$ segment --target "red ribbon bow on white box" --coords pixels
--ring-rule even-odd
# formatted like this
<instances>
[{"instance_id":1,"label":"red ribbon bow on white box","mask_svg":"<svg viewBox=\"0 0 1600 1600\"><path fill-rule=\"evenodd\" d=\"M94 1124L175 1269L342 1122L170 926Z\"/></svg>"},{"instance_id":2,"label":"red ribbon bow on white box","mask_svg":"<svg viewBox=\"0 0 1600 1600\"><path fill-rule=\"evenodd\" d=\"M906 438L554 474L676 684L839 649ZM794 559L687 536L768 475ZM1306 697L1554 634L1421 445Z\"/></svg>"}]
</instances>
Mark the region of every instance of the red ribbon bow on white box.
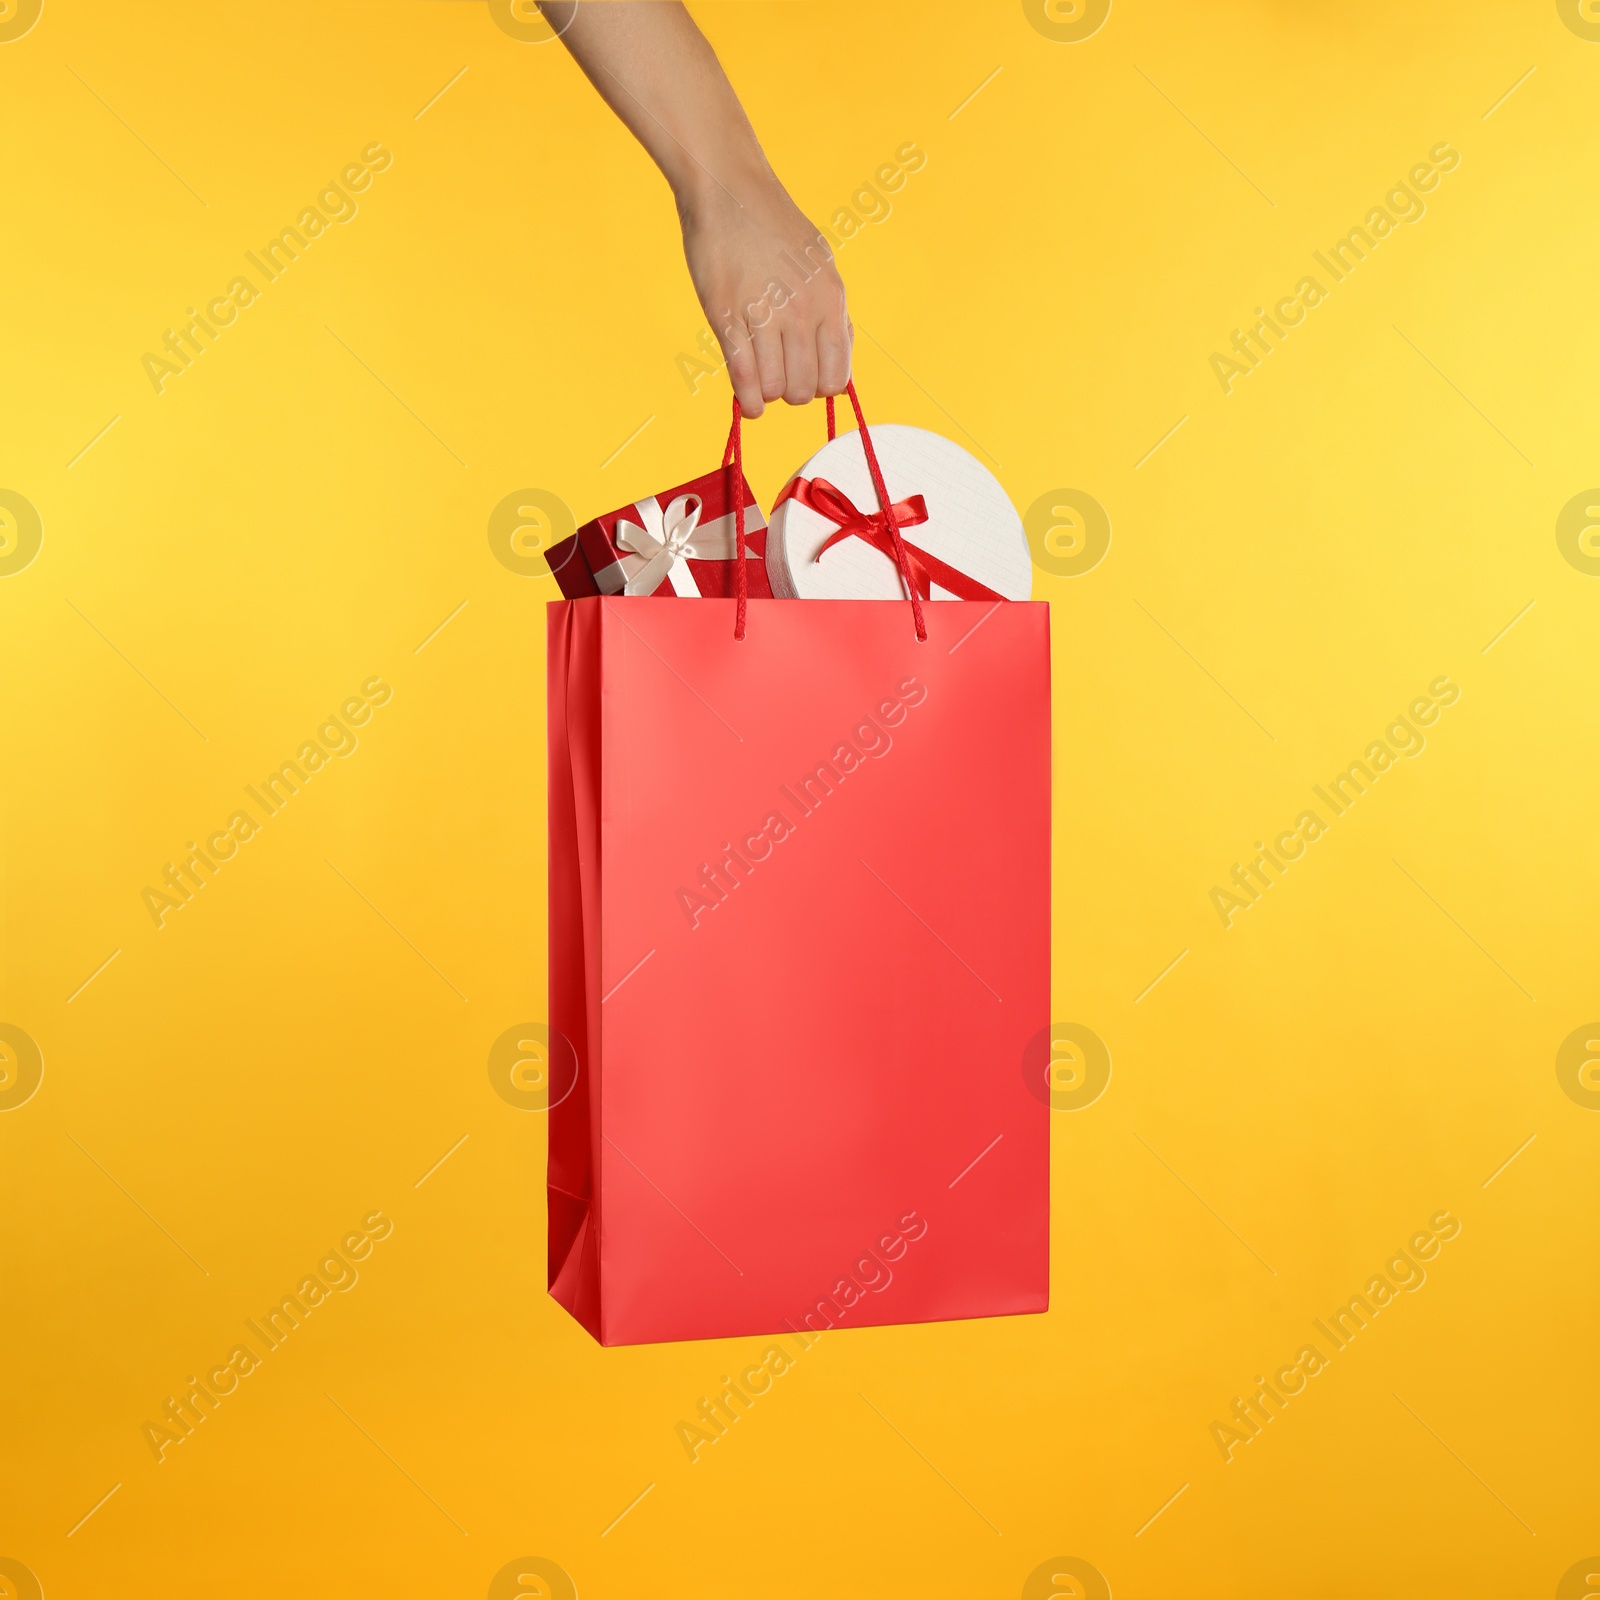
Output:
<instances>
[{"instance_id":1,"label":"red ribbon bow on white box","mask_svg":"<svg viewBox=\"0 0 1600 1600\"><path fill-rule=\"evenodd\" d=\"M895 562L894 542L885 514L880 510L869 515L858 509L845 493L827 479L795 477L780 494L773 508L790 498L837 524L837 531L824 542L813 559L819 561L828 549L845 538L858 537ZM920 599L929 600L933 583L964 600L1000 600L1005 597L905 539L902 530L929 520L924 496L916 494L893 503L892 508L912 579Z\"/></svg>"}]
</instances>

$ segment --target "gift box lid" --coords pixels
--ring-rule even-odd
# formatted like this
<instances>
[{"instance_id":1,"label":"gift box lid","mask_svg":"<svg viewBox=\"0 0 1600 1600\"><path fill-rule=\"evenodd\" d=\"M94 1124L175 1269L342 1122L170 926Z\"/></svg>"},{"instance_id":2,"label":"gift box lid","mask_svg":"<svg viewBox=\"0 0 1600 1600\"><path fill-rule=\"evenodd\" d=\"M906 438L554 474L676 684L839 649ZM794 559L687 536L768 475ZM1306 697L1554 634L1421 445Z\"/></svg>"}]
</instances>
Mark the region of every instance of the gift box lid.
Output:
<instances>
[{"instance_id":1,"label":"gift box lid","mask_svg":"<svg viewBox=\"0 0 1600 1600\"><path fill-rule=\"evenodd\" d=\"M1028 600L1032 586L1032 562L1022 520L1000 483L973 455L952 441L918 426L873 425L871 435L908 554L927 577L929 598L936 600L988 598ZM859 434L847 432L828 442L800 468L780 496L770 519L766 553L767 574L775 597L810 599L905 599L904 583L880 525L876 535L885 549L865 537L847 535L830 544L843 528L860 527L881 513Z\"/></svg>"}]
</instances>

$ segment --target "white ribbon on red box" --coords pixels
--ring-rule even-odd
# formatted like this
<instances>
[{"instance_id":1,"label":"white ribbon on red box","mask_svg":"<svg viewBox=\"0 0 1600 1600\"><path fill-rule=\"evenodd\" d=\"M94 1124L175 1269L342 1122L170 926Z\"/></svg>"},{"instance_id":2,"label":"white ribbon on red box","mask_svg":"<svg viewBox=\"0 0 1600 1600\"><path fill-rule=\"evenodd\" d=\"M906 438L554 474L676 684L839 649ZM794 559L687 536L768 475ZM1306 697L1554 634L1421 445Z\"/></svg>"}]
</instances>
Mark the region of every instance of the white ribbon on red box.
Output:
<instances>
[{"instance_id":1,"label":"white ribbon on red box","mask_svg":"<svg viewBox=\"0 0 1600 1600\"><path fill-rule=\"evenodd\" d=\"M616 547L639 559L639 565L632 565L621 592L631 596L652 594L665 579L679 597L699 597L700 591L687 564L689 560L730 561L737 558L736 518L730 513L701 525L702 500L697 494L684 494L674 499L663 509L655 497L635 502L639 524L619 517L612 533Z\"/></svg>"}]
</instances>

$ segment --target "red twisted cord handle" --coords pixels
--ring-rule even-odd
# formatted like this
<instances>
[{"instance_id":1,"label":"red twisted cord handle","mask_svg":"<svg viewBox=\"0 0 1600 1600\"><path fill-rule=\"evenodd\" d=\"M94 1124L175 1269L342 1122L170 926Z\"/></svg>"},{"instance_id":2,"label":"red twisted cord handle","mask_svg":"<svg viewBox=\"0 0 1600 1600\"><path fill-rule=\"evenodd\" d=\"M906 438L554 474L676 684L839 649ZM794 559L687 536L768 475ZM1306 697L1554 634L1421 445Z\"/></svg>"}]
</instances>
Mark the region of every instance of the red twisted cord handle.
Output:
<instances>
[{"instance_id":1,"label":"red twisted cord handle","mask_svg":"<svg viewBox=\"0 0 1600 1600\"><path fill-rule=\"evenodd\" d=\"M854 411L872 482L894 547L896 561L912 606L918 642L926 642L927 630L920 597L911 576L909 562L891 501L852 379L845 388ZM738 570L735 639L742 642L745 634L748 591L746 568L744 478L742 467L742 409L736 396L732 404L732 423L722 466L733 468ZM827 428L830 441L837 436L834 396L826 397Z\"/></svg>"},{"instance_id":2,"label":"red twisted cord handle","mask_svg":"<svg viewBox=\"0 0 1600 1600\"><path fill-rule=\"evenodd\" d=\"M744 477L742 469L742 409L736 395L732 403L732 423L723 461L724 470L732 465L734 476L733 497L735 506L737 563L737 598L735 639L742 642L745 633L748 583L746 566L744 496Z\"/></svg>"},{"instance_id":3,"label":"red twisted cord handle","mask_svg":"<svg viewBox=\"0 0 1600 1600\"><path fill-rule=\"evenodd\" d=\"M917 639L921 642L927 642L927 630L920 597L911 577L909 563L890 496L885 484L877 457L854 386L851 380L845 388L853 408L872 480L887 528L892 538L897 564L912 605Z\"/></svg>"}]
</instances>

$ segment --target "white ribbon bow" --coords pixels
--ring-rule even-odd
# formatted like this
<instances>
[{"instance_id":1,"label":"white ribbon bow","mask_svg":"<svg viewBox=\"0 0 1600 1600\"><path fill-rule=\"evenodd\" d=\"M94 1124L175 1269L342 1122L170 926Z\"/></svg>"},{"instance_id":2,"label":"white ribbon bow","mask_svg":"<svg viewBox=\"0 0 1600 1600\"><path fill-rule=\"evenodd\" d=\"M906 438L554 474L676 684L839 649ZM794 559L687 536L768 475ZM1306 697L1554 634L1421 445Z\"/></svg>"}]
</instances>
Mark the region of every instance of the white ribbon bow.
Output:
<instances>
[{"instance_id":1,"label":"white ribbon bow","mask_svg":"<svg viewBox=\"0 0 1600 1600\"><path fill-rule=\"evenodd\" d=\"M618 518L613 534L617 548L644 559L629 575L622 591L627 595L650 595L669 577L676 592L698 593L688 569L678 564L688 560L731 560L737 557L737 537L732 516L721 517L702 528L699 523L703 503L698 495L687 494L672 500L664 510L654 498L640 501L635 506L644 526Z\"/></svg>"}]
</instances>

